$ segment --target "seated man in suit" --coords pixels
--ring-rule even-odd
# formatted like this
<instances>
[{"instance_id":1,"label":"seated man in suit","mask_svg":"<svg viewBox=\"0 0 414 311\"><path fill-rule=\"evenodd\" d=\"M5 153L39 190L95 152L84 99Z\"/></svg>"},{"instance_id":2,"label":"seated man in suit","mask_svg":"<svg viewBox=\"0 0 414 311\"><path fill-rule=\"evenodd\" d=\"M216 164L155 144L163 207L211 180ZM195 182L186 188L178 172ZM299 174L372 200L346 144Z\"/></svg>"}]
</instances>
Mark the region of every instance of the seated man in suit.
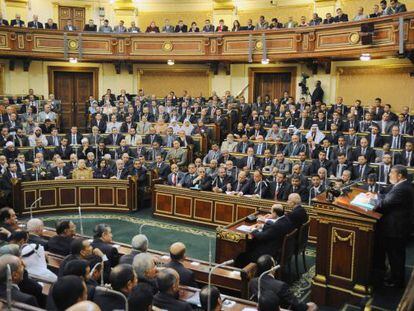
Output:
<instances>
[{"instance_id":1,"label":"seated man in suit","mask_svg":"<svg viewBox=\"0 0 414 311\"><path fill-rule=\"evenodd\" d=\"M113 290L124 295L128 297L131 292L138 282L137 276L132 266L127 264L120 264L112 269L111 273L110 271L109 281ZM93 298L94 302L103 310L125 310L125 300L119 295L110 292L102 291L96 291Z\"/></svg>"},{"instance_id":2,"label":"seated man in suit","mask_svg":"<svg viewBox=\"0 0 414 311\"><path fill-rule=\"evenodd\" d=\"M253 142L249 141L249 139L247 135L246 134L242 135L240 143L239 141L236 148L236 152L241 153L246 153L249 147L253 147Z\"/></svg>"},{"instance_id":3,"label":"seated man in suit","mask_svg":"<svg viewBox=\"0 0 414 311\"><path fill-rule=\"evenodd\" d=\"M208 19L206 19L205 22L205 24L203 28L202 27L202 32L214 32L214 25L212 25L210 20Z\"/></svg>"},{"instance_id":4,"label":"seated man in suit","mask_svg":"<svg viewBox=\"0 0 414 311\"><path fill-rule=\"evenodd\" d=\"M205 166L210 163L210 161L214 159L218 161L221 155L220 149L218 144L214 143L211 148L207 154L203 159L203 165Z\"/></svg>"},{"instance_id":5,"label":"seated man in suit","mask_svg":"<svg viewBox=\"0 0 414 311\"><path fill-rule=\"evenodd\" d=\"M219 167L217 176L214 179L212 183L212 191L218 193L224 193L228 191L231 191L231 185L233 181L231 176L227 175L226 168L222 167Z\"/></svg>"},{"instance_id":6,"label":"seated man in suit","mask_svg":"<svg viewBox=\"0 0 414 311\"><path fill-rule=\"evenodd\" d=\"M209 310L216 311L223 310L223 302L221 298L220 292L216 286L210 286L206 285L200 290L199 295L200 302L202 310Z\"/></svg>"},{"instance_id":7,"label":"seated man in suit","mask_svg":"<svg viewBox=\"0 0 414 311\"><path fill-rule=\"evenodd\" d=\"M52 21L54 20L50 18L47 21L46 25L45 23L45 29L56 30L57 30L57 24Z\"/></svg>"},{"instance_id":8,"label":"seated man in suit","mask_svg":"<svg viewBox=\"0 0 414 311\"><path fill-rule=\"evenodd\" d=\"M242 196L249 193L251 181L247 176L247 173L244 171L240 171L238 176L237 180L234 181L232 185L232 194L239 195L237 196Z\"/></svg>"},{"instance_id":9,"label":"seated man in suit","mask_svg":"<svg viewBox=\"0 0 414 311\"><path fill-rule=\"evenodd\" d=\"M307 184L303 182L300 175L294 174L291 179L291 183L292 187L290 189L290 193L296 193L300 195L301 199L301 201L307 203L308 201L309 194L307 188Z\"/></svg>"},{"instance_id":10,"label":"seated man in suit","mask_svg":"<svg viewBox=\"0 0 414 311\"><path fill-rule=\"evenodd\" d=\"M186 175L183 172L179 171L179 168L177 164L172 164L171 167L171 173L168 175L167 180L167 184L173 186L178 186L183 183L183 179L184 179Z\"/></svg>"},{"instance_id":11,"label":"seated man in suit","mask_svg":"<svg viewBox=\"0 0 414 311\"><path fill-rule=\"evenodd\" d=\"M71 248L71 244L76 233L76 225L72 221L66 220L62 220L56 224L56 231L57 235L50 238L48 242L47 247L50 252L65 256L69 254Z\"/></svg>"},{"instance_id":12,"label":"seated man in suit","mask_svg":"<svg viewBox=\"0 0 414 311\"><path fill-rule=\"evenodd\" d=\"M301 302L290 292L288 284L282 281L275 278L275 272L270 272L262 277L261 282L261 295L274 295L278 297L280 302L280 307L293 310L301 310L305 311L317 310L317 306L312 302L305 303ZM257 301L258 291L258 280L260 275L274 267L276 264L273 257L269 255L263 255L258 258L257 262L257 266L256 277L249 281L249 293L253 301Z\"/></svg>"},{"instance_id":13,"label":"seated man in suit","mask_svg":"<svg viewBox=\"0 0 414 311\"><path fill-rule=\"evenodd\" d=\"M70 175L69 169L65 166L65 162L60 158L56 160L56 166L51 169L50 176L51 179L67 179Z\"/></svg>"},{"instance_id":14,"label":"seated man in suit","mask_svg":"<svg viewBox=\"0 0 414 311\"><path fill-rule=\"evenodd\" d=\"M115 267L119 262L120 256L116 247L112 244L113 240L112 241L113 234L110 226L106 224L97 224L94 229L94 238L91 244L93 248L98 248L107 256L109 263L111 267Z\"/></svg>"},{"instance_id":15,"label":"seated man in suit","mask_svg":"<svg viewBox=\"0 0 414 311\"><path fill-rule=\"evenodd\" d=\"M296 193L291 193L288 197L287 204L291 209L291 210L287 215L294 227L295 228L299 229L303 224L307 222L309 218L307 213L306 211L301 204L301 197Z\"/></svg>"},{"instance_id":16,"label":"seated man in suit","mask_svg":"<svg viewBox=\"0 0 414 311\"><path fill-rule=\"evenodd\" d=\"M344 13L343 12L341 8L337 8L336 12L337 14L338 15L334 17L334 22L338 23L339 22L347 22L348 20L348 15Z\"/></svg>"},{"instance_id":17,"label":"seated man in suit","mask_svg":"<svg viewBox=\"0 0 414 311\"><path fill-rule=\"evenodd\" d=\"M174 32L179 33L186 33L188 29L187 24L186 26L182 20L179 20L178 23L175 28Z\"/></svg>"},{"instance_id":18,"label":"seated man in suit","mask_svg":"<svg viewBox=\"0 0 414 311\"><path fill-rule=\"evenodd\" d=\"M227 32L228 30L228 25L227 27L224 23L224 21L225 20L221 19L219 20L219 24L216 29L216 32Z\"/></svg>"},{"instance_id":19,"label":"seated man in suit","mask_svg":"<svg viewBox=\"0 0 414 311\"><path fill-rule=\"evenodd\" d=\"M310 173L313 174L317 174L319 168L322 167L323 167L328 171L330 170L332 163L332 162L327 159L326 156L326 151L324 150L320 150L318 154L318 159L316 159L312 160L312 163L310 169Z\"/></svg>"},{"instance_id":20,"label":"seated man in suit","mask_svg":"<svg viewBox=\"0 0 414 311\"><path fill-rule=\"evenodd\" d=\"M30 21L28 24L28 28L43 29L43 24L38 21L38 15L33 15L33 21Z\"/></svg>"},{"instance_id":21,"label":"seated man in suit","mask_svg":"<svg viewBox=\"0 0 414 311\"><path fill-rule=\"evenodd\" d=\"M286 177L286 173L281 171L278 171L276 175L276 180L270 184L269 194L269 198L274 200L277 201L286 201L291 190L290 191L291 186L288 182Z\"/></svg>"},{"instance_id":22,"label":"seated man in suit","mask_svg":"<svg viewBox=\"0 0 414 311\"><path fill-rule=\"evenodd\" d=\"M192 307L189 303L182 301L178 299L179 295L179 291L180 277L178 273L174 269L166 268L167 269L160 270L157 277L157 282L159 289L159 291L154 297L153 303L155 307L165 310L174 311L192 311Z\"/></svg>"},{"instance_id":23,"label":"seated man in suit","mask_svg":"<svg viewBox=\"0 0 414 311\"><path fill-rule=\"evenodd\" d=\"M198 287L196 281L195 283L195 278L194 273L190 270L184 267L182 263L185 257L186 248L184 244L180 242L176 242L171 245L169 250L170 254L171 261L165 265L167 268L171 268L175 270L179 274L180 278L180 285L182 285L194 287Z\"/></svg>"},{"instance_id":24,"label":"seated man in suit","mask_svg":"<svg viewBox=\"0 0 414 311\"><path fill-rule=\"evenodd\" d=\"M11 25L13 27L23 27L25 26L25 22L21 20L21 16L20 14L16 14L15 17L15 19L11 20L10 26Z\"/></svg>"},{"instance_id":25,"label":"seated man in suit","mask_svg":"<svg viewBox=\"0 0 414 311\"><path fill-rule=\"evenodd\" d=\"M380 191L380 187L377 183L377 175L374 173L372 173L367 176L366 184L365 182L361 187L361 189L363 189L369 192L373 193L377 193Z\"/></svg>"},{"instance_id":26,"label":"seated man in suit","mask_svg":"<svg viewBox=\"0 0 414 311\"><path fill-rule=\"evenodd\" d=\"M11 300L22 303L36 307L39 307L35 296L25 293L20 290L18 286L23 280L24 276L24 266L23 262L19 257L7 254L0 257L0 297L6 300L8 289L7 291L8 265L10 268L12 285L10 290L11 292Z\"/></svg>"},{"instance_id":27,"label":"seated man in suit","mask_svg":"<svg viewBox=\"0 0 414 311\"><path fill-rule=\"evenodd\" d=\"M97 31L97 26L98 25L94 24L94 20L93 19L89 19L88 24L85 24L84 29L84 31L95 32Z\"/></svg>"},{"instance_id":28,"label":"seated man in suit","mask_svg":"<svg viewBox=\"0 0 414 311\"><path fill-rule=\"evenodd\" d=\"M238 161L238 167L241 169L253 170L256 169L259 164L260 166L260 162L259 159L255 156L253 147L249 147L247 150L247 156L242 158Z\"/></svg>"},{"instance_id":29,"label":"seated man in suit","mask_svg":"<svg viewBox=\"0 0 414 311\"><path fill-rule=\"evenodd\" d=\"M308 190L309 194L309 202L310 204L311 200L321 193L325 191L325 186L321 181L321 179L319 175L318 174L314 174L311 178L311 184Z\"/></svg>"},{"instance_id":30,"label":"seated man in suit","mask_svg":"<svg viewBox=\"0 0 414 311\"><path fill-rule=\"evenodd\" d=\"M251 262L256 262L259 257L263 255L269 255L277 258L279 254L285 235L291 232L295 227L292 223L289 218L284 215L283 208L277 207L275 211L277 218L271 221L267 221L264 223L258 223L250 227L252 230L251 234L253 238L254 246L249 252L243 253L236 259L236 266L242 267Z\"/></svg>"},{"instance_id":31,"label":"seated man in suit","mask_svg":"<svg viewBox=\"0 0 414 311\"><path fill-rule=\"evenodd\" d=\"M252 181L250 186L249 193L250 194L258 198L264 198L268 197L268 183L263 179L263 175L260 170L256 170L253 174L253 181Z\"/></svg>"},{"instance_id":32,"label":"seated man in suit","mask_svg":"<svg viewBox=\"0 0 414 311\"><path fill-rule=\"evenodd\" d=\"M70 20L67 20L65 27L64 25L64 30L67 31L76 31L77 29L77 27L73 25L72 20L68 19Z\"/></svg>"},{"instance_id":33,"label":"seated man in suit","mask_svg":"<svg viewBox=\"0 0 414 311\"><path fill-rule=\"evenodd\" d=\"M355 166L353 166L353 172L352 177L353 175L353 180L358 180L365 181L367 176L370 174L372 169L369 166L366 156L362 155L361 154L358 158L358 164Z\"/></svg>"}]
</instances>

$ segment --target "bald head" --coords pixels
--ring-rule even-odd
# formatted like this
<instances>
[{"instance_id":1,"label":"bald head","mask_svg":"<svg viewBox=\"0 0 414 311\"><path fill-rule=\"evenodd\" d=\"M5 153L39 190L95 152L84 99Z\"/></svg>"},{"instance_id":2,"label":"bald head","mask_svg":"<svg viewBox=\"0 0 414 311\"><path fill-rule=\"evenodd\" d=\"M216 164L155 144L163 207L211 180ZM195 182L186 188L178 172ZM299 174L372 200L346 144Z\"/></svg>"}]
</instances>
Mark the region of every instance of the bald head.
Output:
<instances>
[{"instance_id":1,"label":"bald head","mask_svg":"<svg viewBox=\"0 0 414 311\"><path fill-rule=\"evenodd\" d=\"M185 253L186 249L185 245L181 242L175 242L177 243L173 243L170 247L170 253L171 259L180 260L184 258Z\"/></svg>"},{"instance_id":2,"label":"bald head","mask_svg":"<svg viewBox=\"0 0 414 311\"><path fill-rule=\"evenodd\" d=\"M100 307L98 305L91 301L89 301L85 300L87 301L82 301L75 304L66 310L69 311L101 311Z\"/></svg>"},{"instance_id":3,"label":"bald head","mask_svg":"<svg viewBox=\"0 0 414 311\"><path fill-rule=\"evenodd\" d=\"M288 201L287 201L289 205L295 206L301 203L301 198L299 194L297 193L291 193L288 197Z\"/></svg>"}]
</instances>

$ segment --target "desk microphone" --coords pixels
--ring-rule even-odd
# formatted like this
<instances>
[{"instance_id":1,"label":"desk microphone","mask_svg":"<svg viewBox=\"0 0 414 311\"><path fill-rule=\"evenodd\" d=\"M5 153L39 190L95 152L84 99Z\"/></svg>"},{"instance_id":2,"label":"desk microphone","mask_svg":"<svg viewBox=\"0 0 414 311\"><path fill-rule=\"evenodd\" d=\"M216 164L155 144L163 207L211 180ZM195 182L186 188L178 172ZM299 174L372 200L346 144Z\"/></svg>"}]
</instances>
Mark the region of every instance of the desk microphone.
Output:
<instances>
[{"instance_id":1,"label":"desk microphone","mask_svg":"<svg viewBox=\"0 0 414 311\"><path fill-rule=\"evenodd\" d=\"M7 274L6 293L7 308L8 310L12 310L12 295L11 297L12 282L11 269L10 264L7 264L6 268L7 268L6 272Z\"/></svg>"},{"instance_id":2,"label":"desk microphone","mask_svg":"<svg viewBox=\"0 0 414 311\"><path fill-rule=\"evenodd\" d=\"M270 273L275 271L279 269L280 267L280 265L277 265L268 270L263 272L259 277L258 280L258 291L257 300L259 303L259 300L261 296L261 281L263 276Z\"/></svg>"},{"instance_id":3,"label":"desk microphone","mask_svg":"<svg viewBox=\"0 0 414 311\"><path fill-rule=\"evenodd\" d=\"M34 218L33 217L32 210L35 204L37 204L38 201L42 200L42 197L40 197L34 201L30 206L29 208L30 212L30 219Z\"/></svg>"},{"instance_id":4,"label":"desk microphone","mask_svg":"<svg viewBox=\"0 0 414 311\"><path fill-rule=\"evenodd\" d=\"M147 225L145 223L143 224L139 227L139 234L142 234L142 228Z\"/></svg>"},{"instance_id":5,"label":"desk microphone","mask_svg":"<svg viewBox=\"0 0 414 311\"><path fill-rule=\"evenodd\" d=\"M217 265L211 268L208 277L208 306L207 311L211 311L211 300L210 302L211 296L211 277L214 270L223 266L229 265L234 263L234 261L235 260L231 259Z\"/></svg>"},{"instance_id":6,"label":"desk microphone","mask_svg":"<svg viewBox=\"0 0 414 311\"><path fill-rule=\"evenodd\" d=\"M355 181L352 183L346 186L342 187L341 187L340 191L341 189L341 195L346 195L349 191L351 187L359 183L360 181L361 180L356 180L358 181Z\"/></svg>"},{"instance_id":7,"label":"desk microphone","mask_svg":"<svg viewBox=\"0 0 414 311\"><path fill-rule=\"evenodd\" d=\"M109 293L117 296L120 297L124 300L125 304L125 311L128 311L128 301L126 297L123 293L114 290L103 286L97 286L96 288L95 286L95 291L97 291L103 293Z\"/></svg>"}]
</instances>

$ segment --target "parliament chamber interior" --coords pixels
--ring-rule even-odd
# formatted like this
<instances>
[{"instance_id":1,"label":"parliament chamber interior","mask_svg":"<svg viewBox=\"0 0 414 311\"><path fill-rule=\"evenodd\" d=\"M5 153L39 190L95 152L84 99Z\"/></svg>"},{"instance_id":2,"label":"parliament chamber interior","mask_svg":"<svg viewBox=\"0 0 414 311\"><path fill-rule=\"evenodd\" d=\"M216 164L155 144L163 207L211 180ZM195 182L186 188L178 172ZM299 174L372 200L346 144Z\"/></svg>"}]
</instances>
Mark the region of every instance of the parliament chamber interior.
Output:
<instances>
[{"instance_id":1,"label":"parliament chamber interior","mask_svg":"<svg viewBox=\"0 0 414 311\"><path fill-rule=\"evenodd\" d=\"M414 9L413 0L0 0L0 310L142 311L147 310L317 311L370 311L414 311Z\"/></svg>"}]
</instances>

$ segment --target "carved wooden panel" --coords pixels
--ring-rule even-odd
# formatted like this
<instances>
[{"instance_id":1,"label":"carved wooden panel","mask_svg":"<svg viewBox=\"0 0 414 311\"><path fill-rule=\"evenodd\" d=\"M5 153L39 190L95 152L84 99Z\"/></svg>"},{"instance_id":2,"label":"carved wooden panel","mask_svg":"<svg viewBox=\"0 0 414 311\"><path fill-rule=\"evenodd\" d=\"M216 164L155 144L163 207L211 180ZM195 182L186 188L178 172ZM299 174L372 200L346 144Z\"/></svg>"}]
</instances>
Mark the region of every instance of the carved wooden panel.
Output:
<instances>
[{"instance_id":1,"label":"carved wooden panel","mask_svg":"<svg viewBox=\"0 0 414 311\"><path fill-rule=\"evenodd\" d=\"M156 205L155 203L156 211L158 212L172 214L173 212L173 197L172 195L157 193L156 196Z\"/></svg>"},{"instance_id":2,"label":"carved wooden panel","mask_svg":"<svg viewBox=\"0 0 414 311\"><path fill-rule=\"evenodd\" d=\"M36 192L35 190L30 190L28 191L24 191L24 206L28 209L31 205L37 199Z\"/></svg>"},{"instance_id":3,"label":"carved wooden panel","mask_svg":"<svg viewBox=\"0 0 414 311\"><path fill-rule=\"evenodd\" d=\"M343 279L349 281L353 282L353 270L355 257L356 238L355 240L356 232L353 230L349 230L341 228L331 227L331 247L330 245L331 252L330 257L331 259L329 272L331 277Z\"/></svg>"},{"instance_id":4,"label":"carved wooden panel","mask_svg":"<svg viewBox=\"0 0 414 311\"><path fill-rule=\"evenodd\" d=\"M79 188L79 203L81 206L84 205L96 205L96 188L92 187L81 187L83 188Z\"/></svg>"},{"instance_id":5,"label":"carved wooden panel","mask_svg":"<svg viewBox=\"0 0 414 311\"><path fill-rule=\"evenodd\" d=\"M131 55L204 55L204 48L202 39L180 38L176 38L169 40L169 38L160 39L154 38L149 38L142 37L138 38L132 38L131 42L132 46L131 51ZM170 49L166 48L167 44Z\"/></svg>"},{"instance_id":6,"label":"carved wooden panel","mask_svg":"<svg viewBox=\"0 0 414 311\"><path fill-rule=\"evenodd\" d=\"M177 196L179 195L175 196L175 214L179 215L183 217L190 218L192 215L192 198Z\"/></svg>"},{"instance_id":7,"label":"carved wooden panel","mask_svg":"<svg viewBox=\"0 0 414 311\"><path fill-rule=\"evenodd\" d=\"M218 223L226 224L230 224L234 221L235 213L235 209L234 204L229 204L218 202L216 202L215 205L214 221Z\"/></svg>"},{"instance_id":8,"label":"carved wooden panel","mask_svg":"<svg viewBox=\"0 0 414 311\"><path fill-rule=\"evenodd\" d=\"M194 204L194 218L197 219L210 222L214 219L212 219L213 213L213 205L212 201L210 201L199 199L195 199Z\"/></svg>"},{"instance_id":9,"label":"carved wooden panel","mask_svg":"<svg viewBox=\"0 0 414 311\"><path fill-rule=\"evenodd\" d=\"M60 188L59 190L60 206L71 206L76 205L77 199L77 193L76 188Z\"/></svg>"},{"instance_id":10,"label":"carved wooden panel","mask_svg":"<svg viewBox=\"0 0 414 311\"><path fill-rule=\"evenodd\" d=\"M113 188L107 188L99 187L98 190L98 205L114 205L115 203L115 192Z\"/></svg>"},{"instance_id":11,"label":"carved wooden panel","mask_svg":"<svg viewBox=\"0 0 414 311\"><path fill-rule=\"evenodd\" d=\"M39 196L42 197L42 200L40 200L39 205L40 208L51 207L56 207L57 203L57 189L53 188L45 188L39 190Z\"/></svg>"},{"instance_id":12,"label":"carved wooden panel","mask_svg":"<svg viewBox=\"0 0 414 311\"><path fill-rule=\"evenodd\" d=\"M236 220L239 220L246 217L251 214L255 213L256 212L256 208L247 206L239 205L237 207Z\"/></svg>"},{"instance_id":13,"label":"carved wooden panel","mask_svg":"<svg viewBox=\"0 0 414 311\"><path fill-rule=\"evenodd\" d=\"M127 189L125 188L117 188L116 191L116 205L119 206L127 206Z\"/></svg>"}]
</instances>

